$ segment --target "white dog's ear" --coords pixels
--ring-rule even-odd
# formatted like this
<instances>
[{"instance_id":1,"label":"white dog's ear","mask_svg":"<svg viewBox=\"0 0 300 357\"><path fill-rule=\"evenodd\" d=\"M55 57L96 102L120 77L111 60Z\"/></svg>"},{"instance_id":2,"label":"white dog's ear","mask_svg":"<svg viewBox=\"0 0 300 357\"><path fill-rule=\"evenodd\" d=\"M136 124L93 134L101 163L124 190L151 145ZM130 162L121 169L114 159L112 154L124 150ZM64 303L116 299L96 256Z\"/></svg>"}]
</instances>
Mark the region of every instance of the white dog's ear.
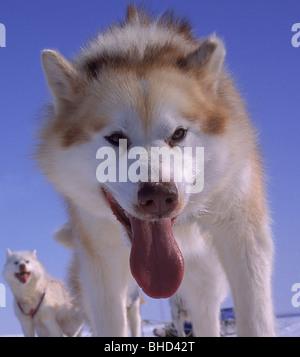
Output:
<instances>
[{"instance_id":1,"label":"white dog's ear","mask_svg":"<svg viewBox=\"0 0 300 357\"><path fill-rule=\"evenodd\" d=\"M33 250L32 253L32 254L35 258L37 254L37 250Z\"/></svg>"},{"instance_id":2,"label":"white dog's ear","mask_svg":"<svg viewBox=\"0 0 300 357\"><path fill-rule=\"evenodd\" d=\"M60 111L62 105L66 104L68 102L73 102L75 98L76 86L76 77L77 72L69 62L62 56L56 51L52 50L44 50L42 53L42 63L45 74L50 91L54 99L54 104L56 112Z\"/></svg>"},{"instance_id":3,"label":"white dog's ear","mask_svg":"<svg viewBox=\"0 0 300 357\"><path fill-rule=\"evenodd\" d=\"M6 251L7 258L9 258L12 254L12 252L8 247Z\"/></svg>"},{"instance_id":4,"label":"white dog's ear","mask_svg":"<svg viewBox=\"0 0 300 357\"><path fill-rule=\"evenodd\" d=\"M188 55L183 61L183 67L184 67L196 70L200 75L202 81L215 90L217 88L226 52L224 44L215 34L213 34L203 41L200 44L197 50Z\"/></svg>"}]
</instances>

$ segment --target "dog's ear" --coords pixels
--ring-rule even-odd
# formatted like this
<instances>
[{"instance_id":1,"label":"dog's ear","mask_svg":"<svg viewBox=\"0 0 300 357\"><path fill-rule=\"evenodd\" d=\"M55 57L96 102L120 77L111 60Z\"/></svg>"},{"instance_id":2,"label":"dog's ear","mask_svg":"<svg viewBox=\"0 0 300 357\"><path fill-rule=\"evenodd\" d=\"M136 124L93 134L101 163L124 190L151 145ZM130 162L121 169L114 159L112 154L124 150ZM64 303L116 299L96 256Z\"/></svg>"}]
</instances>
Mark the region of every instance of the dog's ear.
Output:
<instances>
[{"instance_id":1,"label":"dog's ear","mask_svg":"<svg viewBox=\"0 0 300 357\"><path fill-rule=\"evenodd\" d=\"M57 113L60 111L62 106L66 105L66 103L70 103L74 102L75 98L76 90L76 82L77 72L69 62L57 52L53 50L44 50L42 53L42 63L45 74L50 91L54 99L54 103L55 109Z\"/></svg>"},{"instance_id":2,"label":"dog's ear","mask_svg":"<svg viewBox=\"0 0 300 357\"><path fill-rule=\"evenodd\" d=\"M12 251L8 248L7 247L6 254L7 258L8 258L12 255Z\"/></svg>"},{"instance_id":3,"label":"dog's ear","mask_svg":"<svg viewBox=\"0 0 300 357\"><path fill-rule=\"evenodd\" d=\"M213 34L206 39L202 41L197 49L186 57L181 63L182 67L195 70L199 75L202 82L215 91L218 86L219 80L222 69L225 56L226 52L225 47L222 41Z\"/></svg>"},{"instance_id":4,"label":"dog's ear","mask_svg":"<svg viewBox=\"0 0 300 357\"><path fill-rule=\"evenodd\" d=\"M37 250L33 250L32 253L32 254L35 258L37 255Z\"/></svg>"}]
</instances>

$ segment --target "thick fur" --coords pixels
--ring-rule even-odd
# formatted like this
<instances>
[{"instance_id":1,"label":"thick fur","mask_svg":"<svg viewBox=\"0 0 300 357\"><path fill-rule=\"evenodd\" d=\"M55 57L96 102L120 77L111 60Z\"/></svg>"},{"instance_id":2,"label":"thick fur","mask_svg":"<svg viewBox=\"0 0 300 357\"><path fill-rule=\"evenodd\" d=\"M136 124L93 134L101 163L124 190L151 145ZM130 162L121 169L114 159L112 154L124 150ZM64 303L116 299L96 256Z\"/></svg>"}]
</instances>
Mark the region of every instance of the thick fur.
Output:
<instances>
[{"instance_id":1,"label":"thick fur","mask_svg":"<svg viewBox=\"0 0 300 357\"><path fill-rule=\"evenodd\" d=\"M132 337L139 337L141 334L141 324L140 305L146 303L144 298L137 289L136 284L131 284L133 285L128 287L127 297L126 301L127 317L128 326ZM59 243L63 245L69 249L74 249L74 239L76 239L74 235L75 234L70 223L66 223L54 232L54 239ZM80 288L77 284L77 279L78 279L75 265L77 264L77 260L75 257L72 267L70 276L71 286L75 287L75 294L79 295ZM88 324L89 322L89 317L86 315L85 317ZM79 303L80 305L80 298ZM83 312L84 315L84 309Z\"/></svg>"},{"instance_id":2,"label":"thick fur","mask_svg":"<svg viewBox=\"0 0 300 357\"><path fill-rule=\"evenodd\" d=\"M138 182L108 182L101 185L96 178L97 165L96 152L101 147L109 145L105 137L116 131L121 131L129 139L132 146L151 147L166 147L170 145L169 139L178 127L185 127L188 132L178 147L204 147L204 187L200 193L187 193L186 182L177 183L179 201L173 214L178 217L173 226L174 235L184 257L185 273L178 293L186 303L192 319L194 334L198 336L216 336L220 335L219 316L220 303L226 295L228 279L232 293L237 320L237 327L239 336L271 336L275 333L271 291L271 280L273 249L268 212L266 206L262 170L256 143L256 136L239 95L224 67L225 48L223 42L214 35L206 39L195 39L187 22L179 20L168 14L156 19L129 5L126 21L97 36L70 62L54 50L45 50L42 55L43 66L53 99L40 134L41 143L37 156L43 171L65 199L75 237L74 247L73 284L91 324L94 335L123 336L127 334L126 310L128 289L134 283L129 267L130 245L123 228L113 215L101 188L108 190L127 213L141 219L146 219L137 208Z\"/></svg>"},{"instance_id":3,"label":"thick fur","mask_svg":"<svg viewBox=\"0 0 300 357\"><path fill-rule=\"evenodd\" d=\"M83 321L78 309L75 306L68 290L62 282L54 279L47 275L44 268L40 262L36 257L36 252L21 251L15 252L7 250L7 259L4 267L3 274L14 295L14 307L15 313L20 322L25 337L34 337L36 334L41 337L79 336L81 331ZM22 283L16 278L15 274L20 272L20 265L25 266L25 270L31 273L27 283ZM40 303L36 313L33 317L29 315L30 311L36 309ZM40 304L41 298L45 291L45 296Z\"/></svg>"}]
</instances>

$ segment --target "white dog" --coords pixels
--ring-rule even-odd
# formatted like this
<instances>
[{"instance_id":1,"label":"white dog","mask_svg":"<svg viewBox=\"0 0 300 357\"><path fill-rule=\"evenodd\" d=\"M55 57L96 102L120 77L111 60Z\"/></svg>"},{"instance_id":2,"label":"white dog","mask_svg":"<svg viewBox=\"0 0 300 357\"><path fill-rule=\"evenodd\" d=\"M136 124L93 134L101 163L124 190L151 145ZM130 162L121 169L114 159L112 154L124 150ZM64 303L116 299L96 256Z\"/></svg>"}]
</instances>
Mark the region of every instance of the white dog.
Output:
<instances>
[{"instance_id":1,"label":"white dog","mask_svg":"<svg viewBox=\"0 0 300 357\"><path fill-rule=\"evenodd\" d=\"M75 236L72 276L73 286L90 321L94 335L123 336L127 334L126 306L129 286L136 282L146 294L155 298L170 297L177 292L186 303L191 316L194 336L220 336L219 310L227 288L226 275L232 292L239 336L270 336L274 334L274 320L271 293L271 282L273 247L265 198L261 164L256 145L256 135L248 118L241 99L223 65L225 50L223 42L214 35L206 39L195 39L188 23L168 14L156 19L129 5L125 21L100 34L74 58L70 62L54 50L45 50L42 55L43 66L54 103L48 107L47 117L40 133L40 145L37 156L43 171L65 199ZM166 160L162 158L165 153L169 154Z\"/></svg>"},{"instance_id":2,"label":"white dog","mask_svg":"<svg viewBox=\"0 0 300 357\"><path fill-rule=\"evenodd\" d=\"M15 313L21 324L23 332L26 337L34 337L35 333L41 337L59 337L64 335L71 336L79 336L82 325L82 320L80 316L79 310L75 308L73 301L67 289L62 282L53 279L45 273L45 269L36 257L36 251L31 252L23 251L11 252L8 248L7 253L7 259L4 268L3 274L14 295L14 305Z\"/></svg>"}]
</instances>

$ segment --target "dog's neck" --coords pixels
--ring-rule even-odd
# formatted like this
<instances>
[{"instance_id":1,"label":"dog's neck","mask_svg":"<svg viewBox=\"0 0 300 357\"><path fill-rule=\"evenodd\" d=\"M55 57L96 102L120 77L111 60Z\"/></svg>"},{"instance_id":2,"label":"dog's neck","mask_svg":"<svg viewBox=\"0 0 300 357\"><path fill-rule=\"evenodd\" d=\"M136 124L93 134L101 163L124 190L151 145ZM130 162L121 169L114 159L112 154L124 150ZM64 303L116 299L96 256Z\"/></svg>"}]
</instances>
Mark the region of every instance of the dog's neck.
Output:
<instances>
[{"instance_id":1,"label":"dog's neck","mask_svg":"<svg viewBox=\"0 0 300 357\"><path fill-rule=\"evenodd\" d=\"M31 318L35 318L34 317L38 311L43 301L46 294L46 291L44 291L41 295L37 304L35 305L29 304L31 305L26 304L26 311L25 309L24 302L23 304L19 301L17 300L16 302L20 310L24 315L31 316Z\"/></svg>"}]
</instances>

